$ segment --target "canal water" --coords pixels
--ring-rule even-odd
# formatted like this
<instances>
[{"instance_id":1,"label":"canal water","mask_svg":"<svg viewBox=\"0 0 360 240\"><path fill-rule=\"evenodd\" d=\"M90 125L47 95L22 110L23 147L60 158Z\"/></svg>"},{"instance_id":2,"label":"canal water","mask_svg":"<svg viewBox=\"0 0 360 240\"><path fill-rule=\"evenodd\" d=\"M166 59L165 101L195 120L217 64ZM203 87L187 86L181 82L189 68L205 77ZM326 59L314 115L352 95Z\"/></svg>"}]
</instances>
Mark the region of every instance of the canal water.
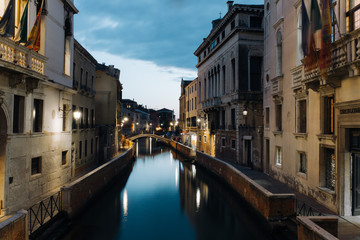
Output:
<instances>
[{"instance_id":1,"label":"canal water","mask_svg":"<svg viewBox=\"0 0 360 240\"><path fill-rule=\"evenodd\" d=\"M164 239L168 240L183 239L196 239L200 240L219 239L251 239L260 240L273 239L268 232L266 225L256 213L224 184L215 177L202 169L188 162L184 161L172 151L165 146L159 146L154 139L142 139L137 142L136 159L132 169L114 184L101 196L88 207L86 212L80 217L74 220L69 230L62 239L67 240L111 240Z\"/></svg>"}]
</instances>

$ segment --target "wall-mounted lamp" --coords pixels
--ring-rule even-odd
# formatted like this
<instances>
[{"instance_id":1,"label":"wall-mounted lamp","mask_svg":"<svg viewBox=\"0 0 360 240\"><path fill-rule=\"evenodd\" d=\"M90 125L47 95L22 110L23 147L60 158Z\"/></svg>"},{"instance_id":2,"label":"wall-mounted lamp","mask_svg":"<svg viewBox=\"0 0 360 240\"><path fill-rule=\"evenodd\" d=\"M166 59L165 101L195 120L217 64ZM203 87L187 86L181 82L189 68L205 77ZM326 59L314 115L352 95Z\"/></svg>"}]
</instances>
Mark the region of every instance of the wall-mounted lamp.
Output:
<instances>
[{"instance_id":1,"label":"wall-mounted lamp","mask_svg":"<svg viewBox=\"0 0 360 240\"><path fill-rule=\"evenodd\" d=\"M81 112L76 110L76 111L73 112L73 116L75 120L79 120L81 116Z\"/></svg>"},{"instance_id":2,"label":"wall-mounted lamp","mask_svg":"<svg viewBox=\"0 0 360 240\"><path fill-rule=\"evenodd\" d=\"M248 113L246 105L244 105L243 114L245 116L247 116Z\"/></svg>"}]
</instances>

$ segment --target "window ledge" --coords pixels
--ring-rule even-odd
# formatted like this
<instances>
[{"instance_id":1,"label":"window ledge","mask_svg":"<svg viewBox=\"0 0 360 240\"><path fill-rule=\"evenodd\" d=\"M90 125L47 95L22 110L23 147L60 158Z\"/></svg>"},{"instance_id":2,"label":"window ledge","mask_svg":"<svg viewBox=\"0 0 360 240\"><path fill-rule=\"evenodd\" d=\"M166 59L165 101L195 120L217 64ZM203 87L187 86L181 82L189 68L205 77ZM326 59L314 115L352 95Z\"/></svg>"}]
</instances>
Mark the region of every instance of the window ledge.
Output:
<instances>
[{"instance_id":1,"label":"window ledge","mask_svg":"<svg viewBox=\"0 0 360 240\"><path fill-rule=\"evenodd\" d=\"M294 138L302 138L306 140L307 139L307 135L309 134L305 133L294 133L292 134L296 137Z\"/></svg>"},{"instance_id":2,"label":"window ledge","mask_svg":"<svg viewBox=\"0 0 360 240\"><path fill-rule=\"evenodd\" d=\"M322 192L326 193L333 196L335 195L335 191L329 189L325 187L318 187L318 189Z\"/></svg>"},{"instance_id":3,"label":"window ledge","mask_svg":"<svg viewBox=\"0 0 360 240\"><path fill-rule=\"evenodd\" d=\"M307 174L302 172L297 172L297 176L303 178L303 179L307 179Z\"/></svg>"},{"instance_id":4,"label":"window ledge","mask_svg":"<svg viewBox=\"0 0 360 240\"><path fill-rule=\"evenodd\" d=\"M274 166L280 169L282 169L282 164L275 163L275 165Z\"/></svg>"},{"instance_id":5,"label":"window ledge","mask_svg":"<svg viewBox=\"0 0 360 240\"><path fill-rule=\"evenodd\" d=\"M282 131L273 131L273 134L276 135L282 135Z\"/></svg>"},{"instance_id":6,"label":"window ledge","mask_svg":"<svg viewBox=\"0 0 360 240\"><path fill-rule=\"evenodd\" d=\"M319 140L332 140L334 143L336 140L337 136L333 134L318 134L317 136Z\"/></svg>"}]
</instances>

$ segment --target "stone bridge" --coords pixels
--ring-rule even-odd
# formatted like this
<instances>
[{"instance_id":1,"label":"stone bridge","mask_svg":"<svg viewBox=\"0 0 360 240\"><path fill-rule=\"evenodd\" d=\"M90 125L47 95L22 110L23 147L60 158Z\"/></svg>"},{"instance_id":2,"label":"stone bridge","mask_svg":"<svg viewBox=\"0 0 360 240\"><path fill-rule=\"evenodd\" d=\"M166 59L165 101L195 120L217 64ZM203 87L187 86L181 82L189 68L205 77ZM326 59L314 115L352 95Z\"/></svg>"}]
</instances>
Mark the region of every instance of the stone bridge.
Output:
<instances>
[{"instance_id":1,"label":"stone bridge","mask_svg":"<svg viewBox=\"0 0 360 240\"><path fill-rule=\"evenodd\" d=\"M155 134L137 134L139 135L132 136L128 138L128 140L133 141L140 138L147 138L149 137L157 139L163 141L165 143L170 144L171 140L160 136Z\"/></svg>"}]
</instances>

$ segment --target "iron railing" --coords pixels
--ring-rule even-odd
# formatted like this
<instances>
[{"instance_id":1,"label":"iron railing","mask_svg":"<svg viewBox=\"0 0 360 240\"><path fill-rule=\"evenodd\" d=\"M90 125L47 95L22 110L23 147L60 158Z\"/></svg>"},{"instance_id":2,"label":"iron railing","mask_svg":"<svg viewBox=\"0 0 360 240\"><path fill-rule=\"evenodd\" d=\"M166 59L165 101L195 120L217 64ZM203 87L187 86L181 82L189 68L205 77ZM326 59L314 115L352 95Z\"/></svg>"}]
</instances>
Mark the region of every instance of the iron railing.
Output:
<instances>
[{"instance_id":1,"label":"iron railing","mask_svg":"<svg viewBox=\"0 0 360 240\"><path fill-rule=\"evenodd\" d=\"M324 216L325 214L312 207L307 205L306 203L302 202L296 201L296 215L299 216Z\"/></svg>"},{"instance_id":2,"label":"iron railing","mask_svg":"<svg viewBox=\"0 0 360 240\"><path fill-rule=\"evenodd\" d=\"M29 226L30 234L31 236L34 232L47 223L60 213L62 210L62 198L61 191L59 191L59 192L45 199L34 205L28 209L29 217Z\"/></svg>"}]
</instances>

